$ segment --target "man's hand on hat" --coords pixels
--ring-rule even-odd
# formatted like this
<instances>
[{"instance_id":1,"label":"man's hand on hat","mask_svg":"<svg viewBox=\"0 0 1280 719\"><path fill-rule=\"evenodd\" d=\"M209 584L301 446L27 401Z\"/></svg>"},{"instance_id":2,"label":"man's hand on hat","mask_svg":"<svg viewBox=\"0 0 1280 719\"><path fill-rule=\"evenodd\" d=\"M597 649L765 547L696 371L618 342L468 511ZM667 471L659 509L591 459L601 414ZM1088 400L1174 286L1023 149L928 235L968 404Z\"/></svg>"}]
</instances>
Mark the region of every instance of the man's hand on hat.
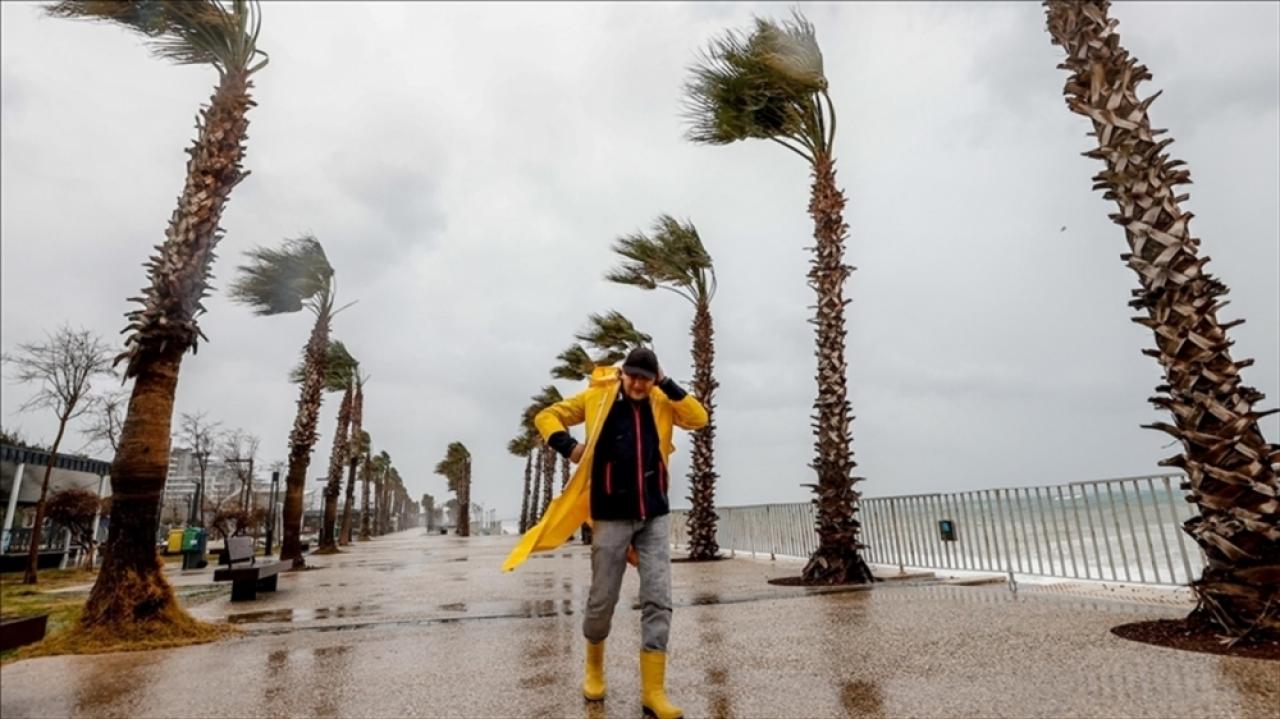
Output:
<instances>
[{"instance_id":1,"label":"man's hand on hat","mask_svg":"<svg viewBox=\"0 0 1280 719\"><path fill-rule=\"evenodd\" d=\"M576 464L580 462L585 452L585 444L580 442L575 445L571 451L569 459L572 463Z\"/></svg>"}]
</instances>

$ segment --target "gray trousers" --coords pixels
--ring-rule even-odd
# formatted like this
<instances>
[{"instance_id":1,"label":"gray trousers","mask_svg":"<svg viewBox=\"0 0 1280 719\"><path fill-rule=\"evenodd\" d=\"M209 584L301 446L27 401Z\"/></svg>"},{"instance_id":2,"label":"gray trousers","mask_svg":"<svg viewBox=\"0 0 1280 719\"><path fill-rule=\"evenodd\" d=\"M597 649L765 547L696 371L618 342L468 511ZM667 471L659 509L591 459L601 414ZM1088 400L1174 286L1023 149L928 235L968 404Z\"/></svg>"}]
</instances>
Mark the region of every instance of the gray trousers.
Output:
<instances>
[{"instance_id":1,"label":"gray trousers","mask_svg":"<svg viewBox=\"0 0 1280 719\"><path fill-rule=\"evenodd\" d=\"M635 546L638 555L640 582L640 602L642 607L641 628L643 648L654 651L666 651L672 614L669 538L669 514L644 520L594 521L591 550L592 579L583 627L584 636L591 642L600 642L608 636L623 577L627 566L626 554L629 546Z\"/></svg>"}]
</instances>

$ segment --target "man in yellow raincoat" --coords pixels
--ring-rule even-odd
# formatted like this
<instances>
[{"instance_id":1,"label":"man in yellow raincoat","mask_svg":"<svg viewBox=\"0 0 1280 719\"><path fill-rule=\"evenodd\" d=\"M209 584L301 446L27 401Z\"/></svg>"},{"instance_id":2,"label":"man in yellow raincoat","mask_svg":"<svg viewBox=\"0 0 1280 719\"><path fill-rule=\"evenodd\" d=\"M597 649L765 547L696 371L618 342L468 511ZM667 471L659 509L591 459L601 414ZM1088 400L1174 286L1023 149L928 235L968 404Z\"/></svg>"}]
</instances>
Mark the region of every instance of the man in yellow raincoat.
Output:
<instances>
[{"instance_id":1,"label":"man in yellow raincoat","mask_svg":"<svg viewBox=\"0 0 1280 719\"><path fill-rule=\"evenodd\" d=\"M640 576L641 622L643 645L640 659L643 709L659 719L677 719L683 713L667 699L665 691L666 650L671 618L668 458L674 449L671 439L673 426L695 431L707 423L707 412L699 402L662 373L654 352L640 347L629 354L620 367L597 368L586 390L540 412L534 420L539 432L552 448L580 466L562 494L552 501L541 521L527 532L502 566L510 572L533 552L553 549L565 542L584 521L592 521L592 581L583 626L587 644L584 698L597 702L605 697L604 646L627 563L637 564ZM585 422L586 443L579 443L568 434L567 427Z\"/></svg>"}]
</instances>

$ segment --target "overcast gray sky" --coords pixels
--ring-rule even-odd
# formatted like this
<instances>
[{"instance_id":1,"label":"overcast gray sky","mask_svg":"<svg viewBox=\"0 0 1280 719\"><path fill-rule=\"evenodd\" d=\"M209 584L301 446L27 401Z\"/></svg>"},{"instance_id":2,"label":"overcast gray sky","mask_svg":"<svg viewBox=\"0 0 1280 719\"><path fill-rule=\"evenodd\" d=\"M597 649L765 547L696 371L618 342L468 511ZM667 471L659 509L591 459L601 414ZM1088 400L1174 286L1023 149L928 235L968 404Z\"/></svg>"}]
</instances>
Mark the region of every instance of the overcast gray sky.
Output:
<instances>
[{"instance_id":1,"label":"overcast gray sky","mask_svg":"<svg viewBox=\"0 0 1280 719\"><path fill-rule=\"evenodd\" d=\"M272 61L257 77L246 163L251 172L226 209L215 296L201 324L210 340L184 362L176 406L260 434L265 460L284 458L297 390L285 378L309 332L310 316L259 318L226 300L225 289L245 249L311 231L323 242L338 273L340 299L360 302L337 319L335 331L370 372L364 420L378 447L390 452L414 495L447 493L432 469L450 441L463 440L475 457L473 498L511 518L518 512L523 463L505 453L520 412L589 312L617 308L652 334L667 372L688 384L690 308L677 296L606 284L611 241L665 212L694 221L717 264L718 502L724 505L808 499L814 360L808 286L808 172L801 159L768 142L704 148L684 141L679 92L695 52L720 31L787 8L745 4L357 4L266 3L260 44ZM838 170L849 200L849 358L856 458L867 495L1053 483L1155 472L1168 440L1138 425L1164 418L1146 402L1160 380L1149 331L1128 321L1133 274L1118 258L1126 243L1090 178L1101 165L1079 155L1092 146L1088 123L1062 104L1061 50L1050 44L1038 3L856 4L802 6L817 28L839 118ZM2 19L2 344L6 350L64 321L117 337L126 302L146 281L140 265L162 234L181 186L194 115L217 79L212 68L171 66L150 57L135 37L109 26L44 19L35 6L5 2ZM1224 318L1248 318L1234 333L1236 358L1257 358L1244 379L1267 394L1266 408L1280 401L1280 4L1115 3L1124 44L1154 71L1152 119L1177 139L1171 150L1191 167L1193 228L1233 296ZM36 439L52 439L51 419L16 413L28 390L5 382L0 420ZM311 476L324 473L337 402L327 400ZM673 496L684 497L689 442L683 437L673 463ZM1264 425L1269 440L1280 440L1280 420Z\"/></svg>"}]
</instances>

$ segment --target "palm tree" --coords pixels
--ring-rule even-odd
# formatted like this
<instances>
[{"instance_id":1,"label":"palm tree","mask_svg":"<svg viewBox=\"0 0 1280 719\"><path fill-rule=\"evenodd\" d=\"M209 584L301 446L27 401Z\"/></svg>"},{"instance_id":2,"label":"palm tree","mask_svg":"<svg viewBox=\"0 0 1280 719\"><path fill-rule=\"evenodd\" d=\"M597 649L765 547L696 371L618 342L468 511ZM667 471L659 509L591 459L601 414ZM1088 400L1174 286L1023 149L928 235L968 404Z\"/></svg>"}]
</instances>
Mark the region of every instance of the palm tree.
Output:
<instances>
[{"instance_id":1,"label":"palm tree","mask_svg":"<svg viewBox=\"0 0 1280 719\"><path fill-rule=\"evenodd\" d=\"M522 535L528 528L529 504L531 486L533 453L537 446L537 439L526 430L508 443L508 450L512 455L526 459L519 530Z\"/></svg>"},{"instance_id":2,"label":"palm tree","mask_svg":"<svg viewBox=\"0 0 1280 719\"><path fill-rule=\"evenodd\" d=\"M541 445L539 459L542 464L541 471L542 481L542 501L541 512L537 515L539 519L549 506L553 495L554 476L556 463L556 453L544 441ZM563 396L555 386L547 385L536 395L532 397L532 403L526 411L526 415L531 423L534 416L543 409L563 400Z\"/></svg>"},{"instance_id":3,"label":"palm tree","mask_svg":"<svg viewBox=\"0 0 1280 719\"><path fill-rule=\"evenodd\" d=\"M1244 320L1220 322L1217 315L1229 288L1204 270L1209 258L1201 257L1188 225L1193 214L1182 209L1177 186L1191 183L1188 171L1164 152L1172 139L1158 139L1165 131L1152 129L1147 110L1159 93L1139 100L1137 87L1153 75L1122 47L1106 2L1046 2L1048 29L1054 43L1064 48L1068 57L1060 67L1071 72L1064 91L1069 109L1091 119L1098 146L1085 154L1107 164L1093 181L1119 209L1110 217L1124 228L1130 251L1121 256L1139 279L1129 305L1142 313L1133 320L1153 330L1156 348L1143 351L1160 362L1164 379L1151 403L1172 413L1173 423L1157 422L1147 426L1172 434L1181 444L1182 452L1159 463L1186 471L1185 491L1199 513L1183 524L1209 559L1201 577L1191 584L1199 603L1191 618L1233 636L1280 631L1280 476L1280 445L1266 442L1257 420L1268 413L1253 410L1263 393L1243 383L1239 372L1253 361L1232 359L1227 331Z\"/></svg>"},{"instance_id":4,"label":"palm tree","mask_svg":"<svg viewBox=\"0 0 1280 719\"><path fill-rule=\"evenodd\" d=\"M388 453L384 451L373 457L369 457L367 448L362 480L363 484L361 510L361 526L359 538L363 542L371 539L374 529L373 525L376 520L375 507L370 495L370 488L371 482L376 483L380 477L390 465L391 459ZM368 443L366 447L372 447Z\"/></svg>"},{"instance_id":5,"label":"palm tree","mask_svg":"<svg viewBox=\"0 0 1280 719\"><path fill-rule=\"evenodd\" d=\"M470 537L470 506L471 454L461 442L451 442L448 446L445 457L435 466L435 473L447 478L449 491L454 492L459 506L459 515L457 523L457 536Z\"/></svg>"},{"instance_id":6,"label":"palm tree","mask_svg":"<svg viewBox=\"0 0 1280 719\"><path fill-rule=\"evenodd\" d=\"M590 315L587 328L575 335L576 339L586 343L597 352L592 362L597 366L605 366L614 364L624 359L630 350L638 346L650 345L653 337L638 330L631 321L617 311L611 311L603 315L595 314ZM575 351L571 348L557 358L563 361L567 360L564 354Z\"/></svg>"},{"instance_id":7,"label":"palm tree","mask_svg":"<svg viewBox=\"0 0 1280 719\"><path fill-rule=\"evenodd\" d=\"M809 212L814 222L814 256L808 278L817 295L815 318L818 392L814 407L815 457L811 465L817 474L816 493L818 546L801 574L806 583L873 582L872 574L860 554L857 481L851 446L851 408L847 398L847 365L844 358L846 336L843 287L853 268L843 262L847 228L842 216L846 198L836 183L833 149L837 121L813 27L798 11L789 22L758 18L749 36L731 31L713 42L686 84L689 139L697 143L720 145L752 138L771 140L808 161L813 174Z\"/></svg>"},{"instance_id":8,"label":"palm tree","mask_svg":"<svg viewBox=\"0 0 1280 719\"><path fill-rule=\"evenodd\" d=\"M330 392L342 392L342 398L340 402L323 500L322 526L316 554L331 554L337 552L337 509L343 470L346 464L351 442L352 415L354 408L354 380L358 374L359 364L340 341L331 341L325 365L324 390ZM303 368L298 368L295 382L303 377Z\"/></svg>"},{"instance_id":9,"label":"palm tree","mask_svg":"<svg viewBox=\"0 0 1280 719\"><path fill-rule=\"evenodd\" d=\"M127 414L110 474L113 497L112 519L100 571L81 616L80 627L118 636L153 636L157 626L166 625L168 635L208 633L177 605L154 549L160 496L167 473L174 397L182 358L203 337L198 325L217 244L223 235L219 223L231 190L246 176L240 164L244 154L253 75L266 66L266 54L256 47L261 22L257 4L240 0L229 5L213 0L162 3L141 1L83 2L65 0L46 6L52 17L110 22L143 36L155 55L178 64L204 64L216 68L220 78L208 105L200 110L196 139L189 149L185 184L162 241L147 264L149 284L135 300L141 307L128 313L126 350L116 361L126 360L125 378L134 378Z\"/></svg>"},{"instance_id":10,"label":"palm tree","mask_svg":"<svg viewBox=\"0 0 1280 719\"><path fill-rule=\"evenodd\" d=\"M294 423L289 439L290 445L283 516L283 538L280 559L291 561L294 569L306 567L301 553L300 534L306 478L311 453L318 436L316 429L326 376L332 318L341 310L335 310L335 275L321 245L314 237L304 236L298 239L286 240L279 249L257 248L248 252L249 264L239 267L239 275L230 290L231 298L253 308L255 314L265 316L296 312L305 308L314 314L315 320L303 354L300 396Z\"/></svg>"},{"instance_id":11,"label":"palm tree","mask_svg":"<svg viewBox=\"0 0 1280 719\"><path fill-rule=\"evenodd\" d=\"M351 438L348 450L349 460L349 468L340 529L341 545L349 545L353 538L353 512L355 497L355 487L357 479L357 471L362 461L367 459L369 436L362 428L363 408L363 380L357 376L356 381L356 390L353 401Z\"/></svg>"},{"instance_id":12,"label":"palm tree","mask_svg":"<svg viewBox=\"0 0 1280 719\"><path fill-rule=\"evenodd\" d=\"M674 293L690 302L695 310L691 329L694 372L693 391L706 409L709 418L706 426L693 434L690 480L692 508L687 517L691 560L698 561L717 559L716 524L718 518L714 506L714 492L717 476L714 470L714 393L718 385L713 373L714 357L713 327L710 304L716 290L716 277L710 255L705 249L695 227L690 223L682 224L669 215L661 215L654 223L652 237L637 233L620 238L613 248L623 259L622 265L605 275L608 280L649 290L660 288Z\"/></svg>"}]
</instances>

